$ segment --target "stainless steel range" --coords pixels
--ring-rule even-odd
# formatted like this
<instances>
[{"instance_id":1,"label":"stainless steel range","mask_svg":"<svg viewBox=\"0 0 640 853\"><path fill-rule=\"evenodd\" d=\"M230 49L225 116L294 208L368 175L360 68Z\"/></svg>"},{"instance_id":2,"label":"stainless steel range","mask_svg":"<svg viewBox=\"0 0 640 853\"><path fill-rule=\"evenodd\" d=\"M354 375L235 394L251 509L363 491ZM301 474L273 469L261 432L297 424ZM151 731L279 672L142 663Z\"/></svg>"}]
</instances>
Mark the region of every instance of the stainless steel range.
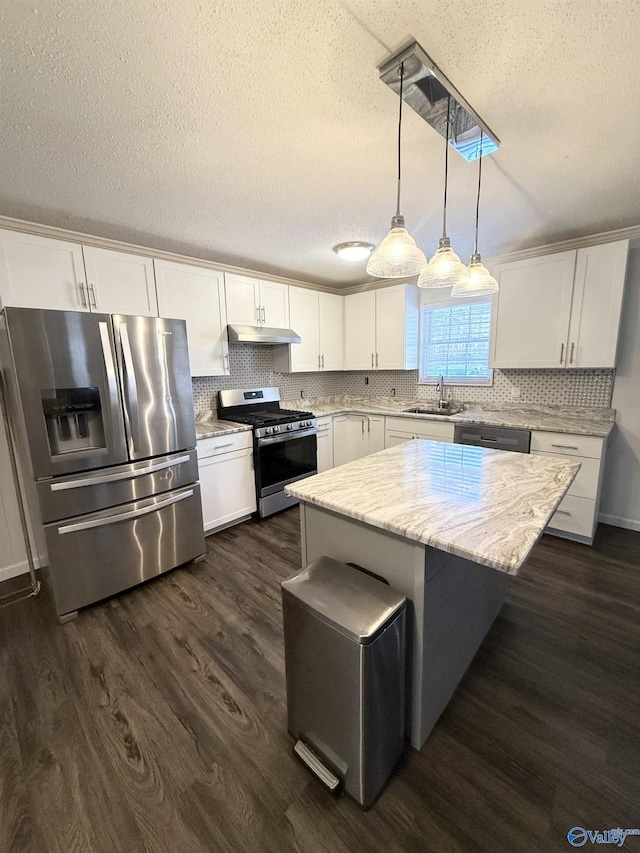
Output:
<instances>
[{"instance_id":1,"label":"stainless steel range","mask_svg":"<svg viewBox=\"0 0 640 853\"><path fill-rule=\"evenodd\" d=\"M46 538L50 574L58 615L64 620L82 608L200 556L205 552L198 474L186 326L183 320L7 307L0 317L0 352L13 433L41 513Z\"/></svg>"},{"instance_id":2,"label":"stainless steel range","mask_svg":"<svg viewBox=\"0 0 640 853\"><path fill-rule=\"evenodd\" d=\"M255 472L258 514L262 518L299 503L296 499L285 496L284 489L286 485L317 473L317 424L313 413L309 412L282 409L280 405L280 393L277 387L220 391L218 413L220 419L249 424L253 427Z\"/></svg>"}]
</instances>

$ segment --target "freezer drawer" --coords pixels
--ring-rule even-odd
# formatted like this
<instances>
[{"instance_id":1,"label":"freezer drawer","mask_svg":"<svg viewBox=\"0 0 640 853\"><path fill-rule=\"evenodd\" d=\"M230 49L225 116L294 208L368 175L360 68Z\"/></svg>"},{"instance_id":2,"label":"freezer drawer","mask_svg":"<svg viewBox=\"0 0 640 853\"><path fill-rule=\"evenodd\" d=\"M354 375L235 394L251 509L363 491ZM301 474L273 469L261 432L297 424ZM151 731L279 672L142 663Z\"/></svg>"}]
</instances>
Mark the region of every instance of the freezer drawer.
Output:
<instances>
[{"instance_id":1,"label":"freezer drawer","mask_svg":"<svg viewBox=\"0 0 640 853\"><path fill-rule=\"evenodd\" d=\"M118 506L188 485L199 480L196 449L183 452L71 476L37 482L37 488L43 523L47 523Z\"/></svg>"},{"instance_id":2,"label":"freezer drawer","mask_svg":"<svg viewBox=\"0 0 640 853\"><path fill-rule=\"evenodd\" d=\"M49 568L57 612L62 616L141 583L203 554L205 550L199 484L194 484L186 488L172 491L105 511L44 526L49 556Z\"/></svg>"}]
</instances>

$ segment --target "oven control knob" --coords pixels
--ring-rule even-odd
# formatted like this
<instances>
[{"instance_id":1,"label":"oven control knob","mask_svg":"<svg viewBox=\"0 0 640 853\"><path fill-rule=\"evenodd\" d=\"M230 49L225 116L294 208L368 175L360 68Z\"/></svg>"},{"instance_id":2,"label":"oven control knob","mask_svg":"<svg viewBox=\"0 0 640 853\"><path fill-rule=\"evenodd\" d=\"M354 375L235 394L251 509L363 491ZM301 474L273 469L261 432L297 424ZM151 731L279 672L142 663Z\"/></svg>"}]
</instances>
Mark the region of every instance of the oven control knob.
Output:
<instances>
[{"instance_id":1,"label":"oven control knob","mask_svg":"<svg viewBox=\"0 0 640 853\"><path fill-rule=\"evenodd\" d=\"M290 431L291 430L293 430L293 424L287 424L286 429Z\"/></svg>"},{"instance_id":2,"label":"oven control knob","mask_svg":"<svg viewBox=\"0 0 640 853\"><path fill-rule=\"evenodd\" d=\"M273 432L275 433L279 433L280 431L280 427L278 426L274 426L273 428Z\"/></svg>"},{"instance_id":3,"label":"oven control knob","mask_svg":"<svg viewBox=\"0 0 640 853\"><path fill-rule=\"evenodd\" d=\"M267 427L269 428L266 428L265 433L268 435L272 434L273 430L271 427Z\"/></svg>"}]
</instances>

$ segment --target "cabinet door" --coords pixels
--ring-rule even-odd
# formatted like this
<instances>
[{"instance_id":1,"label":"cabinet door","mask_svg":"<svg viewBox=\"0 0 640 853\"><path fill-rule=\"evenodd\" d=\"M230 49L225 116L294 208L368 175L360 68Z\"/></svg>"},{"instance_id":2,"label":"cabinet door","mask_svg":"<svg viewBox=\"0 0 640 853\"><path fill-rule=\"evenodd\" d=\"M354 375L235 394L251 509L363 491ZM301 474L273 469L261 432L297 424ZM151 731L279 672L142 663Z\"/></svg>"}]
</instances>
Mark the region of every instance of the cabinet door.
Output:
<instances>
[{"instance_id":1,"label":"cabinet door","mask_svg":"<svg viewBox=\"0 0 640 853\"><path fill-rule=\"evenodd\" d=\"M334 465L333 448L333 437L332 418L325 418L323 419L318 419L317 450L317 467L319 473L323 471L331 469Z\"/></svg>"},{"instance_id":2,"label":"cabinet door","mask_svg":"<svg viewBox=\"0 0 640 853\"><path fill-rule=\"evenodd\" d=\"M243 276L225 274L225 281L227 322L231 324L255 326L261 323L259 304L260 284L259 280Z\"/></svg>"},{"instance_id":3,"label":"cabinet door","mask_svg":"<svg viewBox=\"0 0 640 853\"><path fill-rule=\"evenodd\" d=\"M84 246L83 252L87 274L87 284L89 292L89 300L92 310L102 313L116 313L120 314L158 317L158 311L153 264L153 259L137 256L129 253Z\"/></svg>"},{"instance_id":4,"label":"cabinet door","mask_svg":"<svg viewBox=\"0 0 640 853\"><path fill-rule=\"evenodd\" d=\"M384 449L385 445L385 420L384 416L367 416L366 451L367 454L372 454Z\"/></svg>"},{"instance_id":5,"label":"cabinet door","mask_svg":"<svg viewBox=\"0 0 640 853\"><path fill-rule=\"evenodd\" d=\"M252 451L241 450L199 460L199 472L204 526L205 532L224 526L235 520L252 514L256 509L256 498Z\"/></svg>"},{"instance_id":6,"label":"cabinet door","mask_svg":"<svg viewBox=\"0 0 640 853\"><path fill-rule=\"evenodd\" d=\"M289 286L276 282L260 281L260 294L261 316L262 325L274 328L290 328L289 315Z\"/></svg>"},{"instance_id":7,"label":"cabinet door","mask_svg":"<svg viewBox=\"0 0 640 853\"><path fill-rule=\"evenodd\" d=\"M223 274L209 269L178 263L156 260L155 267L159 313L163 317L182 319L186 320L190 363L192 376L229 375L226 311L224 291Z\"/></svg>"},{"instance_id":8,"label":"cabinet door","mask_svg":"<svg viewBox=\"0 0 640 853\"><path fill-rule=\"evenodd\" d=\"M319 307L319 336L321 359L321 369L326 370L344 370L344 296L325 293L318 293Z\"/></svg>"},{"instance_id":9,"label":"cabinet door","mask_svg":"<svg viewBox=\"0 0 640 853\"><path fill-rule=\"evenodd\" d=\"M498 265L493 271L501 289L494 299L492 321L492 349L491 366L499 368L559 368L567 365L567 344L576 252L570 251Z\"/></svg>"},{"instance_id":10,"label":"cabinet door","mask_svg":"<svg viewBox=\"0 0 640 853\"><path fill-rule=\"evenodd\" d=\"M334 454L334 465L338 466L362 457L365 453L366 416L346 415L335 417L333 422Z\"/></svg>"},{"instance_id":11,"label":"cabinet door","mask_svg":"<svg viewBox=\"0 0 640 853\"><path fill-rule=\"evenodd\" d=\"M318 292L301 288L289 287L290 326L301 338L301 344L290 344L290 366L292 372L318 371L320 367L320 357L318 323Z\"/></svg>"},{"instance_id":12,"label":"cabinet door","mask_svg":"<svg viewBox=\"0 0 640 853\"><path fill-rule=\"evenodd\" d=\"M569 349L567 366L581 368L615 368L617 343L626 271L629 242L625 241L578 249L569 334Z\"/></svg>"},{"instance_id":13,"label":"cabinet door","mask_svg":"<svg viewBox=\"0 0 640 853\"><path fill-rule=\"evenodd\" d=\"M46 309L89 311L82 247L78 244L17 232L2 230L0 234L0 300L2 305Z\"/></svg>"},{"instance_id":14,"label":"cabinet door","mask_svg":"<svg viewBox=\"0 0 640 853\"><path fill-rule=\"evenodd\" d=\"M402 284L395 286L387 287L376 291L376 368L390 370L418 369L418 297L417 288L412 285Z\"/></svg>"},{"instance_id":15,"label":"cabinet door","mask_svg":"<svg viewBox=\"0 0 640 853\"><path fill-rule=\"evenodd\" d=\"M385 448L392 447L406 442L412 440L412 435L406 433L393 430L387 430L385 434Z\"/></svg>"},{"instance_id":16,"label":"cabinet door","mask_svg":"<svg viewBox=\"0 0 640 853\"><path fill-rule=\"evenodd\" d=\"M362 293L347 295L345 299L345 370L370 370L375 369L376 335L376 291L370 291Z\"/></svg>"}]
</instances>

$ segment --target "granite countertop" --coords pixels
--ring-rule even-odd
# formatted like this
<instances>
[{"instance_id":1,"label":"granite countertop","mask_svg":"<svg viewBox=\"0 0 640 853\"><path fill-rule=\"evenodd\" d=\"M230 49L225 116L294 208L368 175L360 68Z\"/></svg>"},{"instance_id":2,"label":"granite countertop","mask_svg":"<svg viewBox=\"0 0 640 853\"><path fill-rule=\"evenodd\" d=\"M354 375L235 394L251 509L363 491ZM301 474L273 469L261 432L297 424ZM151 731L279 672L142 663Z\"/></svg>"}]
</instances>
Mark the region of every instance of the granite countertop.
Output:
<instances>
[{"instance_id":1,"label":"granite countertop","mask_svg":"<svg viewBox=\"0 0 640 853\"><path fill-rule=\"evenodd\" d=\"M478 447L423 440L412 440L289 485L284 491L300 500L361 521L370 525L513 575L517 574L579 470L580 463L562 459L484 449Z\"/></svg>"},{"instance_id":2,"label":"granite countertop","mask_svg":"<svg viewBox=\"0 0 640 853\"><path fill-rule=\"evenodd\" d=\"M436 407L435 401L370 396L337 395L332 397L297 399L282 401L282 407L312 411L316 417L351 413L361 415L374 414L458 423L473 423L601 437L607 437L615 424L615 409L603 407L574 407L547 405L488 404L472 403L463 404L462 411L449 415L421 415L404 411L417 406Z\"/></svg>"},{"instance_id":3,"label":"granite countertop","mask_svg":"<svg viewBox=\"0 0 640 853\"><path fill-rule=\"evenodd\" d=\"M213 411L207 411L196 414L195 420L196 434L197 440L219 436L219 435L236 433L244 431L249 431L253 428L249 425L229 421L219 420Z\"/></svg>"}]
</instances>

